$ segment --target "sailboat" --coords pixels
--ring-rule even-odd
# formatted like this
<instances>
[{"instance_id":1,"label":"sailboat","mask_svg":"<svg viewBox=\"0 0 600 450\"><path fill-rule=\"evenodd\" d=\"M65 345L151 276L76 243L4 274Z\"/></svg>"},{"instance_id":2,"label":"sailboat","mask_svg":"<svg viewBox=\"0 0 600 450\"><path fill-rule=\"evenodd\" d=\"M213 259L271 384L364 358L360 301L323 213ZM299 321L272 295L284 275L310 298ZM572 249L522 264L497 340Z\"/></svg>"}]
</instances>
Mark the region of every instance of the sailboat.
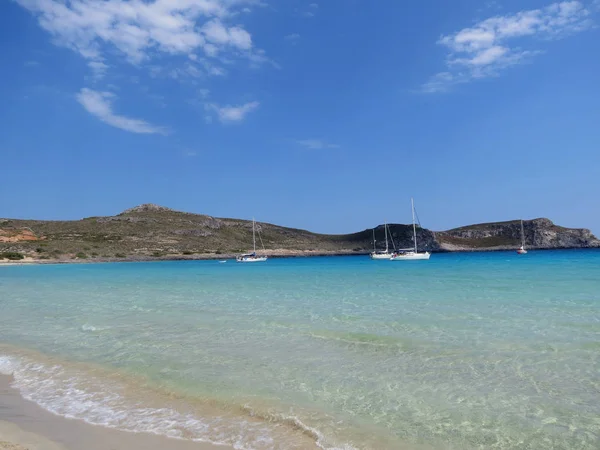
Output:
<instances>
[{"instance_id":1,"label":"sailboat","mask_svg":"<svg viewBox=\"0 0 600 450\"><path fill-rule=\"evenodd\" d=\"M431 256L429 252L420 253L418 252L417 239L416 229L415 214L414 201L411 197L412 214L413 222L413 231L414 249L408 249L400 250L392 255L390 259L392 261L419 260L429 260Z\"/></svg>"},{"instance_id":2,"label":"sailboat","mask_svg":"<svg viewBox=\"0 0 600 450\"><path fill-rule=\"evenodd\" d=\"M376 250L375 241L375 229L373 229L373 237L374 251L370 255L371 259L376 260L388 260L392 257L392 253L389 251L388 238L388 230L387 223L384 224L386 244L386 248L384 252L378 251Z\"/></svg>"},{"instance_id":3,"label":"sailboat","mask_svg":"<svg viewBox=\"0 0 600 450\"><path fill-rule=\"evenodd\" d=\"M527 254L527 250L525 248L525 244L524 229L523 220L521 220L521 241L522 245L521 246L517 251L518 254Z\"/></svg>"},{"instance_id":4,"label":"sailboat","mask_svg":"<svg viewBox=\"0 0 600 450\"><path fill-rule=\"evenodd\" d=\"M241 255L236 258L237 262L247 263L256 262L263 262L267 261L267 256L258 256L256 253L256 240L255 221L253 217L253 252L251 253ZM264 245L263 248L264 251Z\"/></svg>"}]
</instances>

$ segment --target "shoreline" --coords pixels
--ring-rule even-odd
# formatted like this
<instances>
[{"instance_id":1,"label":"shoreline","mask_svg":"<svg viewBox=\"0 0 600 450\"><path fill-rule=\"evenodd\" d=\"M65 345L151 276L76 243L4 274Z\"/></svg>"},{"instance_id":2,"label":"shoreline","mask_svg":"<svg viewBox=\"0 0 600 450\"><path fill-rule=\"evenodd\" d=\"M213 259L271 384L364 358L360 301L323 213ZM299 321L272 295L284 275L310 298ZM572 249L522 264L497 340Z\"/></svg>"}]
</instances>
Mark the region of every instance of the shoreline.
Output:
<instances>
[{"instance_id":1,"label":"shoreline","mask_svg":"<svg viewBox=\"0 0 600 450\"><path fill-rule=\"evenodd\" d=\"M18 390L11 387L12 377L0 374L0 450L168 450L231 450L229 446L177 439L146 433L133 433L89 424L82 420L72 419L56 415L23 398Z\"/></svg>"},{"instance_id":2,"label":"shoreline","mask_svg":"<svg viewBox=\"0 0 600 450\"><path fill-rule=\"evenodd\" d=\"M21 260L0 260L0 266L44 265L69 264L123 263L142 262L191 261L209 261L234 260L239 254L197 254L195 255L167 255L155 257L151 256L128 256L121 258L114 257L74 258L43 259L27 257ZM324 257L363 256L368 256L371 252L359 251L303 251L281 250L264 251L270 259L278 259ZM512 252L517 250L512 247L500 247L496 248L468 249L446 249L429 251L433 254L462 253L479 253ZM600 247L555 247L551 248L528 248L528 251L581 250L600 250Z\"/></svg>"}]
</instances>

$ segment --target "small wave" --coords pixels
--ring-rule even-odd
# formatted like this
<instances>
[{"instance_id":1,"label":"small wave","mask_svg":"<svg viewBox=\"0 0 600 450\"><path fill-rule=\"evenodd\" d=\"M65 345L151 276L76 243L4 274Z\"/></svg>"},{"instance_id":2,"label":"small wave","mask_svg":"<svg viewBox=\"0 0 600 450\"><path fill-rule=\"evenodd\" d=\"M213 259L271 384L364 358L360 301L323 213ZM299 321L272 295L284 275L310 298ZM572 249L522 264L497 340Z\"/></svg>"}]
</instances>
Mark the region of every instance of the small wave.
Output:
<instances>
[{"instance_id":1,"label":"small wave","mask_svg":"<svg viewBox=\"0 0 600 450\"><path fill-rule=\"evenodd\" d=\"M248 413L251 417L259 417L265 421L281 423L294 428L313 439L318 447L325 450L358 450L349 444L343 444L339 446L335 444L331 444L327 442L327 438L317 429L306 424L299 418L295 416L279 413L273 413L265 414L258 413L249 405L244 405L242 409Z\"/></svg>"},{"instance_id":2,"label":"small wave","mask_svg":"<svg viewBox=\"0 0 600 450\"><path fill-rule=\"evenodd\" d=\"M222 445L227 445L239 450L252 449L270 449L277 448L271 427L266 424L223 415L210 418L202 418L192 412L181 412L170 406L149 406L142 401L126 398L124 394L126 387L113 380L100 379L92 374L81 372L75 369L67 369L60 364L44 364L24 358L0 355L0 374L13 376L12 387L18 390L25 399L32 401L50 412L63 417L83 420L88 423L131 432L143 432L175 438Z\"/></svg>"},{"instance_id":3,"label":"small wave","mask_svg":"<svg viewBox=\"0 0 600 450\"><path fill-rule=\"evenodd\" d=\"M50 412L63 417L82 420L91 424L132 432L144 432L168 437L229 446L241 450L249 449L260 450L306 448L314 446L326 450L355 450L353 446L332 444L319 430L306 424L298 417L281 413L258 413L249 405L242 406L241 414L225 410L213 411L206 415L186 402L187 407L172 402L173 395L158 395L153 391L146 392L145 388L135 391L134 384L124 381L120 375L104 373L103 369L81 368L76 364L57 363L53 360L0 354L0 374L13 376L12 387L18 390L25 399L32 401Z\"/></svg>"}]
</instances>

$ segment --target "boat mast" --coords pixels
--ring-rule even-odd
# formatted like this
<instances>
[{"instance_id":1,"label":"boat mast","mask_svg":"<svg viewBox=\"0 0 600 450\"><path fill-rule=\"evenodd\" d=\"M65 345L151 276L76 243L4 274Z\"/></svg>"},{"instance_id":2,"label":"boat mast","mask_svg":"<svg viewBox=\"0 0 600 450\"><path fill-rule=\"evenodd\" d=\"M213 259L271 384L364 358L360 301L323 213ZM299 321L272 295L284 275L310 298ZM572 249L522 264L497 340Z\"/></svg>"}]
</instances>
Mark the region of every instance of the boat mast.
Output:
<instances>
[{"instance_id":1,"label":"boat mast","mask_svg":"<svg viewBox=\"0 0 600 450\"><path fill-rule=\"evenodd\" d=\"M522 247L524 250L524 241L525 243L524 236L524 228L523 221L521 218L521 233Z\"/></svg>"},{"instance_id":2,"label":"boat mast","mask_svg":"<svg viewBox=\"0 0 600 450\"><path fill-rule=\"evenodd\" d=\"M388 222L384 222L385 233L386 243L386 255L389 251L388 242L387 223Z\"/></svg>"},{"instance_id":3,"label":"boat mast","mask_svg":"<svg viewBox=\"0 0 600 450\"><path fill-rule=\"evenodd\" d=\"M255 220L253 217L253 248L254 253L256 252L256 248L255 235Z\"/></svg>"},{"instance_id":4,"label":"boat mast","mask_svg":"<svg viewBox=\"0 0 600 450\"><path fill-rule=\"evenodd\" d=\"M414 252L417 253L417 247L416 228L415 219L414 202L413 198L411 198L412 214L413 224L414 244Z\"/></svg>"},{"instance_id":5,"label":"boat mast","mask_svg":"<svg viewBox=\"0 0 600 450\"><path fill-rule=\"evenodd\" d=\"M373 228L373 244L374 252L376 252L376 245L375 232L375 228Z\"/></svg>"}]
</instances>

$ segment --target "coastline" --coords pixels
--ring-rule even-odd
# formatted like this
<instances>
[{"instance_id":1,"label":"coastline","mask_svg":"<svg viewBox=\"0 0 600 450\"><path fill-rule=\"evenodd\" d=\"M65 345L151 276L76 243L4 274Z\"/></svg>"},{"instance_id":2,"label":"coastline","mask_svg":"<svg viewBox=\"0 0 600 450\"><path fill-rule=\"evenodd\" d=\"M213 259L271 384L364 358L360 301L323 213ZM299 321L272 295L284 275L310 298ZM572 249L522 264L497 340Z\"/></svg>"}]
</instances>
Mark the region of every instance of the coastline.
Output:
<instances>
[{"instance_id":1,"label":"coastline","mask_svg":"<svg viewBox=\"0 0 600 450\"><path fill-rule=\"evenodd\" d=\"M117 263L176 261L207 261L234 260L239 254L218 254L211 253L207 254L182 255L178 254L157 256L126 256L121 258L113 257L96 257L83 259L79 258L55 258L43 259L27 257L21 260L0 260L0 267L5 266L72 264ZM315 257L369 256L370 252L362 251L305 251L279 250L267 250L263 252L271 259L304 258ZM511 246L501 246L503 247L480 248L446 248L429 252L433 254L456 253L478 253L509 252L517 250ZM576 247L528 248L529 251L582 250L600 250L600 247Z\"/></svg>"},{"instance_id":2,"label":"coastline","mask_svg":"<svg viewBox=\"0 0 600 450\"><path fill-rule=\"evenodd\" d=\"M133 433L92 425L80 420L66 418L52 414L34 403L24 399L17 390L11 387L12 377L0 374L0 450L143 450L229 450L231 447L206 443L174 439L147 433Z\"/></svg>"}]
</instances>

